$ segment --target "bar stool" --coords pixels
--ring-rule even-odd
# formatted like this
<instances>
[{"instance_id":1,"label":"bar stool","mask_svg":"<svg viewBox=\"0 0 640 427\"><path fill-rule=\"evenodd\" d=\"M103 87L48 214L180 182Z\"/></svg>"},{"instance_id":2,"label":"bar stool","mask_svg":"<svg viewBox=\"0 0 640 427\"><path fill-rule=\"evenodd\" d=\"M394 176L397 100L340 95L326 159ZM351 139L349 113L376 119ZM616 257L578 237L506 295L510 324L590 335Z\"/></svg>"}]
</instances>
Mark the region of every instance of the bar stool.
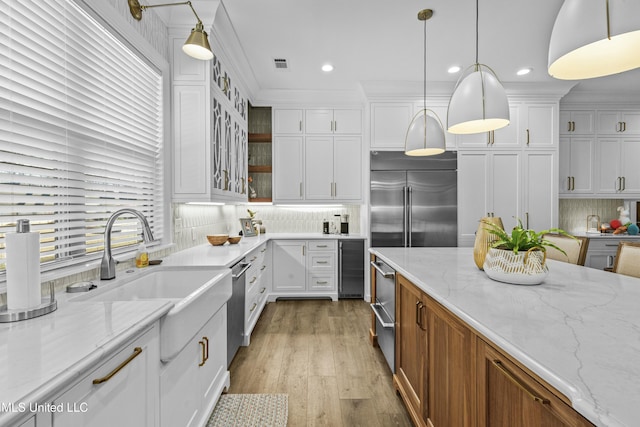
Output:
<instances>
[{"instance_id":1,"label":"bar stool","mask_svg":"<svg viewBox=\"0 0 640 427\"><path fill-rule=\"evenodd\" d=\"M640 242L620 242L617 249L616 257L613 268L613 272L626 275L640 278Z\"/></svg>"},{"instance_id":2,"label":"bar stool","mask_svg":"<svg viewBox=\"0 0 640 427\"><path fill-rule=\"evenodd\" d=\"M589 242L589 239L585 237L577 237L573 238L558 234L546 234L542 237L567 253L566 255L554 248L545 245L547 258L584 266Z\"/></svg>"}]
</instances>

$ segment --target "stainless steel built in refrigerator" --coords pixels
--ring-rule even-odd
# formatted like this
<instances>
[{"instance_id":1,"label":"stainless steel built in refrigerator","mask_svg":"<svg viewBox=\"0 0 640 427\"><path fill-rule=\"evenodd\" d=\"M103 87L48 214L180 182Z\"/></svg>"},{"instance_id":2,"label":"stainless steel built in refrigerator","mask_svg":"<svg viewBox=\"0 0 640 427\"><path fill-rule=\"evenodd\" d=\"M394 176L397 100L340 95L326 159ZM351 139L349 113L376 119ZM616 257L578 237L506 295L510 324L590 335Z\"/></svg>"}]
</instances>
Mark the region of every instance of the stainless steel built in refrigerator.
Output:
<instances>
[{"instance_id":1,"label":"stainless steel built in refrigerator","mask_svg":"<svg viewBox=\"0 0 640 427\"><path fill-rule=\"evenodd\" d=\"M436 156L417 157L407 156L402 152L395 152L372 151L371 156L370 212L371 216L371 247L446 247L457 246L457 153L448 151Z\"/></svg>"}]
</instances>

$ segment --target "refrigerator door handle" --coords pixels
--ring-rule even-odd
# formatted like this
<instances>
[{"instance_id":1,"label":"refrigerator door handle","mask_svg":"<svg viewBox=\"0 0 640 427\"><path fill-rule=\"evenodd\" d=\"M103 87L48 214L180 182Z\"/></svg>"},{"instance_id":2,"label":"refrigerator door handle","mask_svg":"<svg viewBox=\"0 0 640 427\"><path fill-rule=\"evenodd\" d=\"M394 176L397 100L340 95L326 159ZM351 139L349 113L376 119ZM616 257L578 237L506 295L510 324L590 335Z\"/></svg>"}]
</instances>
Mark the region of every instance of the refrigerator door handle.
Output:
<instances>
[{"instance_id":1,"label":"refrigerator door handle","mask_svg":"<svg viewBox=\"0 0 640 427\"><path fill-rule=\"evenodd\" d=\"M406 209L407 211L407 218L408 216L407 224L408 244L405 246L412 247L412 188L413 187L409 186L407 191L408 195L408 200Z\"/></svg>"},{"instance_id":2,"label":"refrigerator door handle","mask_svg":"<svg viewBox=\"0 0 640 427\"><path fill-rule=\"evenodd\" d=\"M403 239L402 245L403 247L407 247L407 214L408 192L408 187L404 186L403 189L403 231L402 235L403 235L402 239Z\"/></svg>"}]
</instances>

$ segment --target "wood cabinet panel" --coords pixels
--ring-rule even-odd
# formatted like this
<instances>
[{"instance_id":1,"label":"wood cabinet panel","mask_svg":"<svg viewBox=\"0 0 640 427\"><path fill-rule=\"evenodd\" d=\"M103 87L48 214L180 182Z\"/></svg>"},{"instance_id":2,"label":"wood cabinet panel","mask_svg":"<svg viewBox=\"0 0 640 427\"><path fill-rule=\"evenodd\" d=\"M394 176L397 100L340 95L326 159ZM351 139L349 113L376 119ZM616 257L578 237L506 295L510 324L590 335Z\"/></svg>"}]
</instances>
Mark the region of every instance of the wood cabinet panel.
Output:
<instances>
[{"instance_id":1,"label":"wood cabinet panel","mask_svg":"<svg viewBox=\"0 0 640 427\"><path fill-rule=\"evenodd\" d=\"M427 330L425 313L426 303L426 296L409 281L401 275L396 275L397 284L396 299L396 370L394 378L396 385L407 405L411 416L416 424L423 425L428 411L425 390L426 374L427 370L426 363Z\"/></svg>"},{"instance_id":2,"label":"wood cabinet panel","mask_svg":"<svg viewBox=\"0 0 640 427\"><path fill-rule=\"evenodd\" d=\"M478 340L477 353L478 427L510 427L514 426L535 427L572 427L590 425L587 421L568 405L508 358L493 347L482 340Z\"/></svg>"},{"instance_id":3,"label":"wood cabinet panel","mask_svg":"<svg viewBox=\"0 0 640 427\"><path fill-rule=\"evenodd\" d=\"M428 415L429 425L436 427L459 426L475 426L475 352L475 336L471 330L453 316L439 304L430 298L427 298L428 350L428 367L427 380L428 386L425 394L428 398Z\"/></svg>"}]
</instances>

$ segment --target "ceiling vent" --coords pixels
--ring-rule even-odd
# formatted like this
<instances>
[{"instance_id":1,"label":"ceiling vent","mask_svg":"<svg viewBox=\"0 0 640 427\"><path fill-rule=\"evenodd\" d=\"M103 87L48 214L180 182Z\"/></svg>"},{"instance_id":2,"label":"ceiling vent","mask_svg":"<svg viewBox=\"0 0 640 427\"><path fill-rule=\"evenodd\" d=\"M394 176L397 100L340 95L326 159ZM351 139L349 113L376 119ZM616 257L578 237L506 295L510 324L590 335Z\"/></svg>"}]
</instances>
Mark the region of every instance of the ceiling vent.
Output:
<instances>
[{"instance_id":1,"label":"ceiling vent","mask_svg":"<svg viewBox=\"0 0 640 427\"><path fill-rule=\"evenodd\" d=\"M286 59L280 58L275 58L273 59L275 67L278 70L285 70L289 69L289 67Z\"/></svg>"}]
</instances>

